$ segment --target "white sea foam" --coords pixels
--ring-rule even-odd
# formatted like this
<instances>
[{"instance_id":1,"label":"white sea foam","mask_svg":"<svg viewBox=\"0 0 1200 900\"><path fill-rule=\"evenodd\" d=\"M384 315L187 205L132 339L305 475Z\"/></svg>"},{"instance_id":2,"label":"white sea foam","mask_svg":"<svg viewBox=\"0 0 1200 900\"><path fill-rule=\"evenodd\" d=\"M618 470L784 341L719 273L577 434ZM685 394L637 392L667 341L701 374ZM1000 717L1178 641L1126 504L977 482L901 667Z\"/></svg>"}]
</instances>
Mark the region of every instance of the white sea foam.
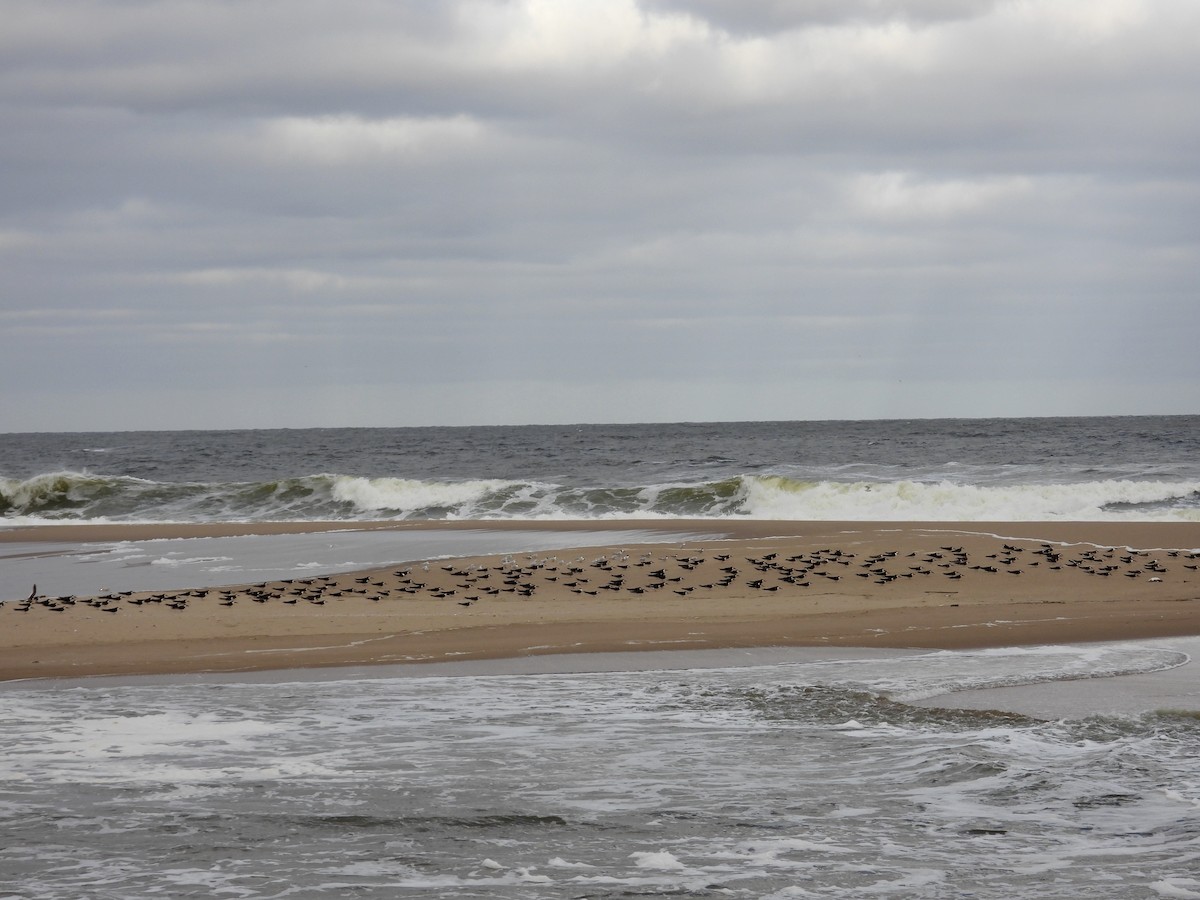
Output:
<instances>
[{"instance_id":1,"label":"white sea foam","mask_svg":"<svg viewBox=\"0 0 1200 900\"><path fill-rule=\"evenodd\" d=\"M546 864L555 868L576 869L592 869L596 867L588 863L578 862L574 862L568 861L560 857L553 857Z\"/></svg>"},{"instance_id":2,"label":"white sea foam","mask_svg":"<svg viewBox=\"0 0 1200 900\"><path fill-rule=\"evenodd\" d=\"M453 510L477 502L484 497L505 487L507 483L499 480L485 480L454 482L438 482L396 478L370 478L339 476L333 480L332 495L335 500L352 503L357 509L377 511L381 510L404 511L439 509Z\"/></svg>"},{"instance_id":3,"label":"white sea foam","mask_svg":"<svg viewBox=\"0 0 1200 900\"><path fill-rule=\"evenodd\" d=\"M152 565L169 566L174 567L231 561L234 557L226 556L196 557L183 557L172 555L155 558L148 562Z\"/></svg>"},{"instance_id":4,"label":"white sea foam","mask_svg":"<svg viewBox=\"0 0 1200 900\"><path fill-rule=\"evenodd\" d=\"M970 685L979 668L1100 673L1117 667L1107 650L1088 646L970 653L893 653L841 660L832 654L799 655L796 662L715 669L522 676L389 678L342 674L330 680L237 682L237 677L16 687L0 692L0 784L9 803L0 809L15 839L0 850L0 863L30 895L66 900L103 885L112 896L202 890L221 894L426 893L442 896L569 897L589 891L847 898L961 893L988 899L1037 895L1051 879L1063 897L1183 896L1199 887L1189 870L1196 851L1195 725L1191 720L1043 722L1013 716L916 709L877 698L867 686L919 686L924 665L933 681ZM1143 656L1157 644L1130 646Z\"/></svg>"},{"instance_id":5,"label":"white sea foam","mask_svg":"<svg viewBox=\"0 0 1200 900\"><path fill-rule=\"evenodd\" d=\"M682 870L687 867L670 852L665 850L660 850L655 852L636 852L629 854L639 868L662 870Z\"/></svg>"},{"instance_id":6,"label":"white sea foam","mask_svg":"<svg viewBox=\"0 0 1200 900\"><path fill-rule=\"evenodd\" d=\"M844 680L841 671L861 673L864 669L836 661L819 664L821 683L872 690L904 702L911 702L963 691L1164 671L1187 664L1191 658L1186 652L1172 647L1122 643L1087 645L1055 645L993 648L965 651L935 651L917 656L900 658L872 666L869 681Z\"/></svg>"},{"instance_id":7,"label":"white sea foam","mask_svg":"<svg viewBox=\"0 0 1200 900\"><path fill-rule=\"evenodd\" d=\"M770 519L901 521L1042 521L1046 520L1101 521L1141 520L1200 521L1200 507L1141 509L1131 507L1169 503L1173 499L1190 497L1200 491L1200 482L1111 481L1047 484L974 485L951 482L925 483L904 480L892 482L808 482L776 476L756 476L745 479L744 512L751 517Z\"/></svg>"},{"instance_id":8,"label":"white sea foam","mask_svg":"<svg viewBox=\"0 0 1200 900\"><path fill-rule=\"evenodd\" d=\"M1037 480L1035 472L1020 481L992 477L939 479L897 478L899 467L877 467L871 476L853 480L797 474L743 474L719 480L582 487L547 482L494 479L438 480L321 474L261 483L162 483L127 477L96 476L85 472L52 472L22 480L0 478L0 511L9 525L67 521L134 522L290 519L432 518L437 519L573 519L735 517L822 520L1004 521L1069 520L1200 521L1200 481L1159 479Z\"/></svg>"},{"instance_id":9,"label":"white sea foam","mask_svg":"<svg viewBox=\"0 0 1200 900\"><path fill-rule=\"evenodd\" d=\"M1147 886L1161 897L1174 898L1185 898L1185 900L1195 900L1200 897L1200 879L1187 876L1165 878L1151 883Z\"/></svg>"}]
</instances>

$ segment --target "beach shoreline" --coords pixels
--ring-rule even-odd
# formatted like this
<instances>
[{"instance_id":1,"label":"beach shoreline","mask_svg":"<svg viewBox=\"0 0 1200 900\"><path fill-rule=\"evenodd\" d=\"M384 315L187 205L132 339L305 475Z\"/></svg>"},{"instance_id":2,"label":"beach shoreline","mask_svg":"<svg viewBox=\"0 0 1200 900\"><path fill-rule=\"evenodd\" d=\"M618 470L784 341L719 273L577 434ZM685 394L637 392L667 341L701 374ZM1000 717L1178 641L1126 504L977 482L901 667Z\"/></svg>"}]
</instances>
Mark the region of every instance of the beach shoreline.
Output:
<instances>
[{"instance_id":1,"label":"beach shoreline","mask_svg":"<svg viewBox=\"0 0 1200 900\"><path fill-rule=\"evenodd\" d=\"M46 593L31 602L8 600L0 610L0 679L220 672L506 658L550 654L641 650L816 646L947 649L1200 635L1200 524L1153 522L815 522L721 518L695 519L229 523L177 525L59 525L0 530L0 546L151 540L346 531L445 532L559 531L565 544L580 536L579 546L465 558L402 560L366 571L301 576L250 585L57 597ZM648 543L605 543L606 533L625 538L632 532L645 533ZM683 531L693 538L654 543L655 534L676 536Z\"/></svg>"}]
</instances>

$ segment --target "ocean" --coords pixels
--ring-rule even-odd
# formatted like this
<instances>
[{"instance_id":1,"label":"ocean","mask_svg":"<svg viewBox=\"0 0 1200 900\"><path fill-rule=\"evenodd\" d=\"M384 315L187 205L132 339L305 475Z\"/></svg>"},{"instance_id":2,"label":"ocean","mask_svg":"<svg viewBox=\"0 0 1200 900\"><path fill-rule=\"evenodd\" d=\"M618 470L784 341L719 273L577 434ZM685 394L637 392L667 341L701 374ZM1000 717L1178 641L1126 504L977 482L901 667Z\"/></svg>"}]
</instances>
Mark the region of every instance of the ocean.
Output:
<instances>
[{"instance_id":1,"label":"ocean","mask_svg":"<svg viewBox=\"0 0 1200 900\"><path fill-rule=\"evenodd\" d=\"M57 522L179 522L408 519L578 519L683 517L893 521L1200 520L1200 416L1147 417L740 423L242 431L129 432L70 434L0 434L0 523L12 525Z\"/></svg>"},{"instance_id":2,"label":"ocean","mask_svg":"<svg viewBox=\"0 0 1200 900\"><path fill-rule=\"evenodd\" d=\"M1200 685L1194 661L1200 639L952 651L760 650L565 657L466 665L6 683L0 697L0 898L242 897L246 898L1011 897L1080 898L1200 897ZM1200 516L1200 417L416 429L0 435L0 511L7 526L61 522L172 522L482 518L527 520L529 541L543 518L713 518L1196 521ZM195 545L147 550L167 562L129 567L165 578ZM240 578L242 572L208 561L207 579Z\"/></svg>"},{"instance_id":3,"label":"ocean","mask_svg":"<svg viewBox=\"0 0 1200 900\"><path fill-rule=\"evenodd\" d=\"M1093 702L1132 671L1177 671L1200 642L1165 642L926 653L795 650L736 666L723 654L672 660L614 659L628 671L486 674L357 670L9 685L0 694L0 897L45 900L171 898L862 898L1128 898L1200 896L1200 712L1166 709L1042 718L1006 711L957 709L942 700L972 686L1094 683Z\"/></svg>"}]
</instances>

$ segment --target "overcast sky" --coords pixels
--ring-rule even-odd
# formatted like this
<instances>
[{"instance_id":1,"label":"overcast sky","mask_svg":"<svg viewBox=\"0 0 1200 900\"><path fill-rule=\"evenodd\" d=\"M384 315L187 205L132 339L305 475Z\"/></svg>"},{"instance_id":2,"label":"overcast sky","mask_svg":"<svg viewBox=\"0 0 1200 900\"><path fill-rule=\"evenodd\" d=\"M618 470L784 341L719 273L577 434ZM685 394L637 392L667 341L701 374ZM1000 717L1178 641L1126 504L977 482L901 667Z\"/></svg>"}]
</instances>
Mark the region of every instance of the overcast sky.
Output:
<instances>
[{"instance_id":1,"label":"overcast sky","mask_svg":"<svg viewBox=\"0 0 1200 900\"><path fill-rule=\"evenodd\" d=\"M1191 0L397 0L53 0L5 0L0 41L0 431L1168 413L1200 413L1200 4Z\"/></svg>"}]
</instances>

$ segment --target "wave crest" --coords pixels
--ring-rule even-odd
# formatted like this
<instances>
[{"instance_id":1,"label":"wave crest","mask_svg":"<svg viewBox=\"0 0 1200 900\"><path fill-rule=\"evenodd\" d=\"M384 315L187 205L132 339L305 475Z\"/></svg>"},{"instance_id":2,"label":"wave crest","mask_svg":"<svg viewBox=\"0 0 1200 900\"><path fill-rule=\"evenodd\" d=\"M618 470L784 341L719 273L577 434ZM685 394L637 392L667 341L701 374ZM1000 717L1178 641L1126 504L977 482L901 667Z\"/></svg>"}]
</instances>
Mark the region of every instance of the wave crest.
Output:
<instances>
[{"instance_id":1,"label":"wave crest","mask_svg":"<svg viewBox=\"0 0 1200 900\"><path fill-rule=\"evenodd\" d=\"M1105 480L1070 483L963 484L951 481L803 479L780 474L747 474L714 481L636 485L571 486L542 482L493 479L429 480L324 473L258 482L174 483L66 471L45 473L24 480L0 479L0 516L9 523L116 521L176 522L405 519L504 519L739 518L832 521L1042 521L1050 520L1133 521L1200 521L1200 482Z\"/></svg>"},{"instance_id":2,"label":"wave crest","mask_svg":"<svg viewBox=\"0 0 1200 900\"><path fill-rule=\"evenodd\" d=\"M108 477L68 471L59 471L40 474L24 480L0 479L0 515L39 515L49 518L72 517L118 494L135 492L153 483L130 477Z\"/></svg>"},{"instance_id":3,"label":"wave crest","mask_svg":"<svg viewBox=\"0 0 1200 900\"><path fill-rule=\"evenodd\" d=\"M335 502L351 504L356 510L383 512L413 512L422 511L431 514L439 510L446 514L485 503L488 497L503 493L510 483L499 480L482 480L459 482L436 482L397 478L372 478L345 476L331 476L330 495Z\"/></svg>"},{"instance_id":4,"label":"wave crest","mask_svg":"<svg viewBox=\"0 0 1200 900\"><path fill-rule=\"evenodd\" d=\"M911 481L873 482L802 481L780 476L752 476L748 478L743 512L753 518L815 520L914 521L1005 521L1158 519L1200 521L1200 483L1107 480L1076 483L985 485L960 484L947 481L928 483Z\"/></svg>"}]
</instances>

